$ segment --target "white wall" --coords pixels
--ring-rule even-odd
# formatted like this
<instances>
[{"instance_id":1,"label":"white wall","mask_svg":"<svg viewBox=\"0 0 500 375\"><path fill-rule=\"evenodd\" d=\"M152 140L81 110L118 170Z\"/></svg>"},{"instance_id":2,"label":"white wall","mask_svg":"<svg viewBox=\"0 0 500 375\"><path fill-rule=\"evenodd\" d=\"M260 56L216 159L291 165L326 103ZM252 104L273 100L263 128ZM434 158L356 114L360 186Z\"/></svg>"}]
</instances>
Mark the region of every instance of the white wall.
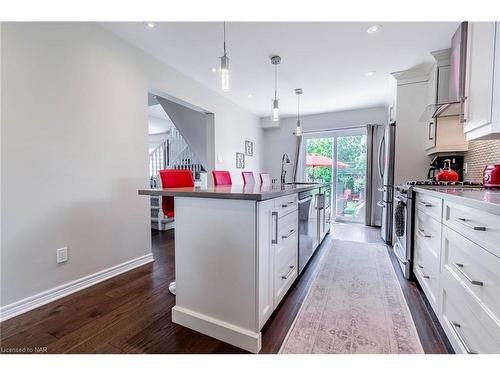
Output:
<instances>
[{"instance_id":1,"label":"white wall","mask_svg":"<svg viewBox=\"0 0 500 375\"><path fill-rule=\"evenodd\" d=\"M305 116L301 117L301 122L304 132L310 131L329 130L337 128L362 126L372 123L383 124L387 123L387 109L384 107L375 107L355 110L334 112ZM280 128L268 128L264 130L264 162L263 166L265 171L271 174L272 178L280 178L281 158L283 153L287 153L293 163L295 153L296 139L293 134L296 126L296 117L280 119ZM293 166L290 164L287 168L287 182L291 177Z\"/></svg>"},{"instance_id":2,"label":"white wall","mask_svg":"<svg viewBox=\"0 0 500 375\"><path fill-rule=\"evenodd\" d=\"M148 199L137 195L137 189L148 186L148 90L159 90L215 113L215 153L223 157L216 167L236 173L233 153L244 150L244 139L254 140L256 155L248 160L248 169L257 171L261 169L262 132L258 118L98 26L85 23L3 23L1 33L2 52L1 59L2 78L1 87L1 194L2 221L1 256L1 307L21 299L151 252ZM56 248L69 245L69 263L56 265Z\"/></svg>"}]
</instances>

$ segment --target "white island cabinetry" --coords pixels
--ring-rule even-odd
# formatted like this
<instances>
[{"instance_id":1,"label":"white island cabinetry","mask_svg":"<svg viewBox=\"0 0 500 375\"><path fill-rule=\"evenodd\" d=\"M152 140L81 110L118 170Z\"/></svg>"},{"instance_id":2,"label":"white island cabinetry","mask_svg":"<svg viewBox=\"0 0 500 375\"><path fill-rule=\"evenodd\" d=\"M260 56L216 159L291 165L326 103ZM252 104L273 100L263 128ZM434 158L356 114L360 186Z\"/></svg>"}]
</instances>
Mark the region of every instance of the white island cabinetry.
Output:
<instances>
[{"instance_id":1,"label":"white island cabinetry","mask_svg":"<svg viewBox=\"0 0 500 375\"><path fill-rule=\"evenodd\" d=\"M298 262L298 193L284 196L260 201L239 199L221 199L186 197L175 197L176 222L175 245L176 282L177 292L176 305L172 311L172 321L255 353L259 352L261 347L261 329L297 277Z\"/></svg>"}]
</instances>

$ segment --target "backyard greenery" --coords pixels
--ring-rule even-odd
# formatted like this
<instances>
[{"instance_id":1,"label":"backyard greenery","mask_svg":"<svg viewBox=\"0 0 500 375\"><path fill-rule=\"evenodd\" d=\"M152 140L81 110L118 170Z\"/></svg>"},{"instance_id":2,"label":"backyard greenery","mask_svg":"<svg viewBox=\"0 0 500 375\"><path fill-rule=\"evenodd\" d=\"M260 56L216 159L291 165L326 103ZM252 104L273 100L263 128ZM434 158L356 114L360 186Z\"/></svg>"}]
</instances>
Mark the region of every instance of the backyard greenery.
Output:
<instances>
[{"instance_id":1,"label":"backyard greenery","mask_svg":"<svg viewBox=\"0 0 500 375\"><path fill-rule=\"evenodd\" d=\"M339 168L337 172L339 181L343 184L344 189L350 189L354 194L358 194L365 185L366 159L366 137L363 135L338 137L337 146L338 160L348 164L349 168ZM321 155L330 158L333 156L333 138L315 138L307 140L307 154L313 155ZM307 176L309 180L321 180L327 182L332 182L332 167L307 167Z\"/></svg>"}]
</instances>

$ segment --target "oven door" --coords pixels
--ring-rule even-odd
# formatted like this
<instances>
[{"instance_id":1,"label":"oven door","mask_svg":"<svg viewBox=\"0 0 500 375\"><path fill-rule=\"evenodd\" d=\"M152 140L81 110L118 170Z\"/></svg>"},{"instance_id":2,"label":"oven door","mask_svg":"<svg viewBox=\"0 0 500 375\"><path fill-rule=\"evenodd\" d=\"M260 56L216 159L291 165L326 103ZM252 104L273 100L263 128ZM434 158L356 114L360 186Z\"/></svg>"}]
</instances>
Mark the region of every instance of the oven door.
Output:
<instances>
[{"instance_id":1,"label":"oven door","mask_svg":"<svg viewBox=\"0 0 500 375\"><path fill-rule=\"evenodd\" d=\"M398 237L398 231L394 227L394 231L396 238L393 248L394 253L397 259L402 271L405 278L409 279L410 277L411 264L410 263L411 256L410 255L410 250L408 243L409 236L412 232L409 232L411 225L410 221L411 217L411 213L408 207L408 202L412 202L405 197L396 193L395 200L395 205L394 212L395 216L398 209L398 205L402 205L403 209L403 223L404 227L402 231L402 235ZM396 223L396 218L394 218L393 222L395 227Z\"/></svg>"}]
</instances>

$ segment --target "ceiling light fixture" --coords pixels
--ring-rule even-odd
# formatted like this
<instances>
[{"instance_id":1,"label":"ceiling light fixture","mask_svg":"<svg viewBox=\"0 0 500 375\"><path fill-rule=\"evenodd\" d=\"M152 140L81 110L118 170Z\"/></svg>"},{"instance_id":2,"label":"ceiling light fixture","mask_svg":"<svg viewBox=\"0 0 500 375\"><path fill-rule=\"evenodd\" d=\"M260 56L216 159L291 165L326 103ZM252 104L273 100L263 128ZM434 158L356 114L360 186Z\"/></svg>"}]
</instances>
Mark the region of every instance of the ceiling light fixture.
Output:
<instances>
[{"instance_id":1,"label":"ceiling light fixture","mask_svg":"<svg viewBox=\"0 0 500 375\"><path fill-rule=\"evenodd\" d=\"M154 28L155 27L155 23L153 22L147 22L147 26L150 28Z\"/></svg>"},{"instance_id":2,"label":"ceiling light fixture","mask_svg":"<svg viewBox=\"0 0 500 375\"><path fill-rule=\"evenodd\" d=\"M374 34L380 31L382 27L381 25L377 24L368 28L366 31L369 34Z\"/></svg>"},{"instance_id":3,"label":"ceiling light fixture","mask_svg":"<svg viewBox=\"0 0 500 375\"><path fill-rule=\"evenodd\" d=\"M281 57L279 56L272 56L271 59L271 64L273 64L275 68L275 93L273 101L272 117L272 121L277 122L275 121L279 121L279 100L277 94L277 67L281 62Z\"/></svg>"},{"instance_id":4,"label":"ceiling light fixture","mask_svg":"<svg viewBox=\"0 0 500 375\"><path fill-rule=\"evenodd\" d=\"M248 94L247 96L248 98L252 98L254 96L252 94Z\"/></svg>"},{"instance_id":5,"label":"ceiling light fixture","mask_svg":"<svg viewBox=\"0 0 500 375\"><path fill-rule=\"evenodd\" d=\"M297 96L297 123L295 133L296 136L298 137L302 136L302 131L300 115L300 96L303 92L304 91L300 88L296 89L295 88L295 93Z\"/></svg>"},{"instance_id":6,"label":"ceiling light fixture","mask_svg":"<svg viewBox=\"0 0 500 375\"><path fill-rule=\"evenodd\" d=\"M217 71L217 70L214 66L212 69L211 67L211 71L214 73L218 72Z\"/></svg>"},{"instance_id":7,"label":"ceiling light fixture","mask_svg":"<svg viewBox=\"0 0 500 375\"><path fill-rule=\"evenodd\" d=\"M364 74L369 77L370 77L375 75L376 71L369 71Z\"/></svg>"},{"instance_id":8,"label":"ceiling light fixture","mask_svg":"<svg viewBox=\"0 0 500 375\"><path fill-rule=\"evenodd\" d=\"M226 21L223 24L223 50L224 54L220 58L220 82L222 91L226 92L230 91L230 76L229 63L229 59L226 52Z\"/></svg>"}]
</instances>

